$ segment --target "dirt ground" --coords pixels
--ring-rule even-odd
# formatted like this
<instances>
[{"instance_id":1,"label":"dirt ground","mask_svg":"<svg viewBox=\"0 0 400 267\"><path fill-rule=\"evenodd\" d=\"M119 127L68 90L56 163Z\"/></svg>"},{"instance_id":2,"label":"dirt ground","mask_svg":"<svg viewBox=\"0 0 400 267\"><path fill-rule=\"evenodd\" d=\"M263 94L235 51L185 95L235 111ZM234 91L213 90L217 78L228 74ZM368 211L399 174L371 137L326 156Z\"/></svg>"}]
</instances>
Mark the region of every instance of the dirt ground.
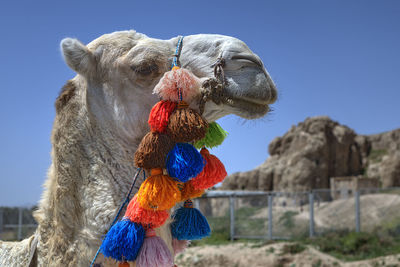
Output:
<instances>
[{"instance_id":1,"label":"dirt ground","mask_svg":"<svg viewBox=\"0 0 400 267\"><path fill-rule=\"evenodd\" d=\"M184 253L177 255L176 260L177 267L220 267L224 266L235 267L319 267L342 266L347 267L387 266L391 267L400 266L400 254L377 258L376 259L353 262L344 262L326 254L322 253L311 247L307 247L304 251L295 254L283 253L284 246L291 243L280 243L264 245L254 243L235 243L226 245L214 246L189 247Z\"/></svg>"}]
</instances>

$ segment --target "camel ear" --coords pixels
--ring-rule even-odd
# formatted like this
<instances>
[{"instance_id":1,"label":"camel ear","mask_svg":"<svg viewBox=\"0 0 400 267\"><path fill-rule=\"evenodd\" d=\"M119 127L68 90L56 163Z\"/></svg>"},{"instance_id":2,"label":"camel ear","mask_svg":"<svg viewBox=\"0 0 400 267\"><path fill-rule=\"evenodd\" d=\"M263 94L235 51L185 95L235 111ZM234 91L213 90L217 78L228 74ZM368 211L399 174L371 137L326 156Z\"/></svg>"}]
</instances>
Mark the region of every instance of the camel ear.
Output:
<instances>
[{"instance_id":1,"label":"camel ear","mask_svg":"<svg viewBox=\"0 0 400 267\"><path fill-rule=\"evenodd\" d=\"M84 75L90 72L94 68L95 62L94 57L91 51L83 44L79 40L70 38L66 38L61 41L61 44L60 44L64 59L68 66L75 71L80 74Z\"/></svg>"}]
</instances>

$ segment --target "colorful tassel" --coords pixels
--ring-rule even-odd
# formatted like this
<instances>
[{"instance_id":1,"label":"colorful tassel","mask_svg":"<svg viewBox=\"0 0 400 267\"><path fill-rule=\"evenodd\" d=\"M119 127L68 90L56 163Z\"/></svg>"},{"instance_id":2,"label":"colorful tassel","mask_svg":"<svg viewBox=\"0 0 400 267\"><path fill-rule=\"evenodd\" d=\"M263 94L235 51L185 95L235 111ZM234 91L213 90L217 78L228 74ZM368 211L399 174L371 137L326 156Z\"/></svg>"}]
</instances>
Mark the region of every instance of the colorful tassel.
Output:
<instances>
[{"instance_id":1,"label":"colorful tassel","mask_svg":"<svg viewBox=\"0 0 400 267\"><path fill-rule=\"evenodd\" d=\"M137 199L141 207L147 210L167 210L173 207L176 203L180 201L181 197L180 191L177 186L177 182L172 179L168 176L163 174L162 168L155 168L151 170L151 176L146 179L140 187L137 195Z\"/></svg>"},{"instance_id":2,"label":"colorful tassel","mask_svg":"<svg viewBox=\"0 0 400 267\"><path fill-rule=\"evenodd\" d=\"M140 144L134 156L134 160L137 167L146 169L157 168L165 168L165 160L167 153L174 147L174 143L169 136L155 132L150 132L145 135Z\"/></svg>"},{"instance_id":3,"label":"colorful tassel","mask_svg":"<svg viewBox=\"0 0 400 267\"><path fill-rule=\"evenodd\" d=\"M179 240L175 238L173 238L172 241L172 246L174 251L174 255L184 252L184 251L190 244L190 240Z\"/></svg>"},{"instance_id":4,"label":"colorful tassel","mask_svg":"<svg viewBox=\"0 0 400 267\"><path fill-rule=\"evenodd\" d=\"M128 217L131 221L142 224L143 225L149 226L153 228L157 228L164 224L168 217L169 217L169 213L165 210L149 210L142 208L139 204L137 200L137 195L135 195L130 202L127 208L125 215L125 217Z\"/></svg>"},{"instance_id":5,"label":"colorful tassel","mask_svg":"<svg viewBox=\"0 0 400 267\"><path fill-rule=\"evenodd\" d=\"M223 180L226 175L226 170L217 157L210 155L207 149L203 148L199 154L195 147L188 143L195 143L196 147L215 147L222 143L227 134L216 122L210 124L196 111L190 108L188 104L199 99L200 94L201 80L188 70L177 67L178 61L175 56L172 70L165 73L152 92L159 95L163 99L154 105L149 115L148 121L151 131L144 136L134 156L135 166L145 169L150 169L151 174L142 184L138 192L130 202L122 220L113 225L103 241L101 248L103 254L120 262L119 267L129 267L128 261L136 261L136 266L141 267L174 267L173 257L164 241L156 235L154 229L164 224L169 216L169 211L178 201L185 201L183 206L175 211L173 215L173 220L170 226L173 239L172 243L174 254L182 252L189 244L190 240L199 239L209 235L211 231L208 222L198 209L193 208L192 198L199 197L203 194L205 189L210 187ZM176 50L178 55L183 41L181 37ZM169 175L164 175L163 168L167 169Z\"/></svg>"},{"instance_id":6,"label":"colorful tassel","mask_svg":"<svg viewBox=\"0 0 400 267\"><path fill-rule=\"evenodd\" d=\"M223 142L226 137L228 133L224 130L222 128L219 124L215 122L210 122L209 125L207 132L204 138L200 140L195 142L194 146L198 149L202 148L203 147L212 148L218 146Z\"/></svg>"},{"instance_id":7,"label":"colorful tassel","mask_svg":"<svg viewBox=\"0 0 400 267\"><path fill-rule=\"evenodd\" d=\"M203 158L199 152L191 145L186 143L177 143L172 150L168 153L166 163L166 168L170 176L178 179L179 181L184 182L188 181L190 178L194 177L201 172L203 168L205 163Z\"/></svg>"},{"instance_id":8,"label":"colorful tassel","mask_svg":"<svg viewBox=\"0 0 400 267\"><path fill-rule=\"evenodd\" d=\"M113 225L107 234L101 246L101 250L104 256L113 258L118 261L134 261L143 243L145 232L142 226L131 221L127 218L125 218Z\"/></svg>"},{"instance_id":9,"label":"colorful tassel","mask_svg":"<svg viewBox=\"0 0 400 267\"><path fill-rule=\"evenodd\" d=\"M200 190L209 188L213 186L222 181L227 175L225 168L221 161L215 156L209 153L209 152L206 148L202 148L200 152L204 159L205 159L206 163L201 173L199 173L196 177L191 180L193 187Z\"/></svg>"},{"instance_id":10,"label":"colorful tassel","mask_svg":"<svg viewBox=\"0 0 400 267\"><path fill-rule=\"evenodd\" d=\"M185 201L189 199L197 198L203 195L205 191L206 190L200 189L195 189L192 183L193 179L189 181L185 183L181 191L181 201Z\"/></svg>"},{"instance_id":11,"label":"colorful tassel","mask_svg":"<svg viewBox=\"0 0 400 267\"><path fill-rule=\"evenodd\" d=\"M175 109L178 103L169 101L163 100L155 104L152 109L149 115L148 124L150 125L151 131L155 132L164 133L166 128L168 124L169 118L172 113Z\"/></svg>"},{"instance_id":12,"label":"colorful tassel","mask_svg":"<svg viewBox=\"0 0 400 267\"><path fill-rule=\"evenodd\" d=\"M143 244L136 261L137 267L172 267L174 264L172 255L164 241L160 237L156 236L154 229L151 228L146 231L146 237Z\"/></svg>"},{"instance_id":13,"label":"colorful tassel","mask_svg":"<svg viewBox=\"0 0 400 267\"><path fill-rule=\"evenodd\" d=\"M193 204L191 200L186 200L184 206L176 210L173 216L173 221L171 224L171 230L173 237L179 240L191 240L200 239L209 235L211 231L210 227L205 217L201 213L197 208L193 208Z\"/></svg>"},{"instance_id":14,"label":"colorful tassel","mask_svg":"<svg viewBox=\"0 0 400 267\"><path fill-rule=\"evenodd\" d=\"M201 80L194 75L190 71L177 67L179 68L174 68L170 71L166 72L155 87L153 91L154 94L158 94L163 100L167 100L175 102L184 101L189 103L196 97L200 95Z\"/></svg>"},{"instance_id":15,"label":"colorful tassel","mask_svg":"<svg viewBox=\"0 0 400 267\"><path fill-rule=\"evenodd\" d=\"M191 142L199 140L205 137L208 127L208 123L195 111L187 107L183 108L178 107L170 116L168 125L166 131L173 141L178 142ZM181 102L177 105L181 106Z\"/></svg>"}]
</instances>

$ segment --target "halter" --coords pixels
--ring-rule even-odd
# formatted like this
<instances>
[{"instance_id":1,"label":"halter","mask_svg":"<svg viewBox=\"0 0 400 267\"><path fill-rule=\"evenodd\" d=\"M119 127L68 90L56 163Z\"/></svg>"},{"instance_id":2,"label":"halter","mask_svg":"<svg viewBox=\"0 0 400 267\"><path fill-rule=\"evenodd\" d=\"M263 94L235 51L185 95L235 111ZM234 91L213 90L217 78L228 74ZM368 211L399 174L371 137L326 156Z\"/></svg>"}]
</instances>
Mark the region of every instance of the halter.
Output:
<instances>
[{"instance_id":1,"label":"halter","mask_svg":"<svg viewBox=\"0 0 400 267\"><path fill-rule=\"evenodd\" d=\"M223 67L225 66L225 59L220 56L215 64L211 65L214 69L214 77L208 79L203 82L201 89L201 97L199 101L199 108L200 114L203 114L205 105L207 101L212 100L215 104L219 105L227 98L224 93L224 89L227 84Z\"/></svg>"}]
</instances>

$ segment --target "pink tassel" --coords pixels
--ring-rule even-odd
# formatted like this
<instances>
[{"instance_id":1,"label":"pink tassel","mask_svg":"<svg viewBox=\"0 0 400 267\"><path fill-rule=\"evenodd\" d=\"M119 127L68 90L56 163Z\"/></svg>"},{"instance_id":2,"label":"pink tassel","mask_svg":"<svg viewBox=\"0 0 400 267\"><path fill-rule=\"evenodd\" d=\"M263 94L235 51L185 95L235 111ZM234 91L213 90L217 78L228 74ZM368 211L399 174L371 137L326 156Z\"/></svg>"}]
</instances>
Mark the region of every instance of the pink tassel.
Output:
<instances>
[{"instance_id":1,"label":"pink tassel","mask_svg":"<svg viewBox=\"0 0 400 267\"><path fill-rule=\"evenodd\" d=\"M150 228L146 231L146 237L140 250L137 258L136 263L137 267L151 267L155 266L160 267L170 267L174 266L173 258L166 244L160 237L156 236L154 229Z\"/></svg>"},{"instance_id":2,"label":"pink tassel","mask_svg":"<svg viewBox=\"0 0 400 267\"><path fill-rule=\"evenodd\" d=\"M190 244L190 240L179 240L175 238L172 239L172 244L174 252L175 255L179 253L182 253Z\"/></svg>"},{"instance_id":3,"label":"pink tassel","mask_svg":"<svg viewBox=\"0 0 400 267\"><path fill-rule=\"evenodd\" d=\"M170 71L166 72L159 82L155 87L153 91L154 94L158 94L163 100L167 100L175 102L186 101L184 102L190 103L194 98L200 94L201 80L189 71L185 69L175 67ZM182 98L181 100L178 93L181 93Z\"/></svg>"}]
</instances>

